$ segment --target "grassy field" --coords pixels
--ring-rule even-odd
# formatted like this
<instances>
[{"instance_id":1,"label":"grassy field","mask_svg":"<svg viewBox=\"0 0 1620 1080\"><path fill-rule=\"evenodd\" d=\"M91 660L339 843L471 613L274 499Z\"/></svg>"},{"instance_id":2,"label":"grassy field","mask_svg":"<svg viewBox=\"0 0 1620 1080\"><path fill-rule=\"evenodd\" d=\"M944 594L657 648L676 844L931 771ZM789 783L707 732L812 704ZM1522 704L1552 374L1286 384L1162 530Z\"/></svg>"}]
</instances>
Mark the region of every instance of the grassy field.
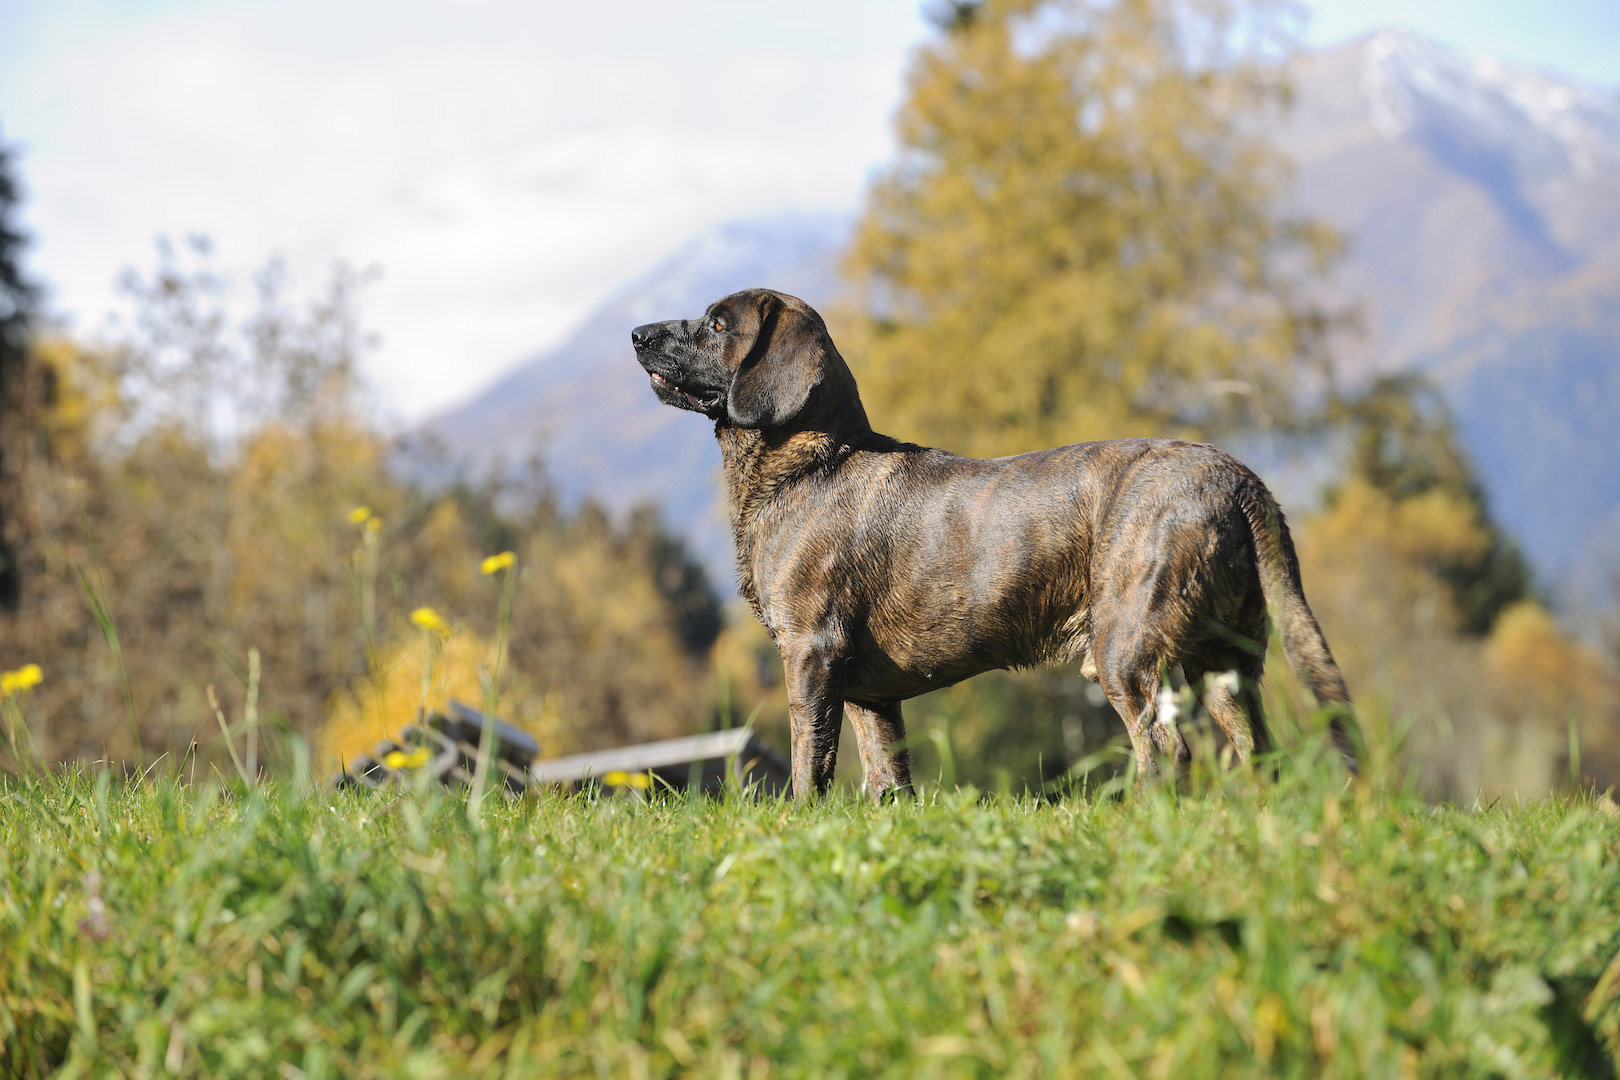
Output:
<instances>
[{"instance_id":1,"label":"grassy field","mask_svg":"<svg viewBox=\"0 0 1620 1080\"><path fill-rule=\"evenodd\" d=\"M1601 795L1460 810L1326 780L1260 782L1246 775L1125 799L1077 791L1053 800L934 791L911 803L874 807L839 796L809 808L773 801L541 796L495 803L470 821L464 799L432 792L342 793L274 785L260 791L77 775L0 781L0 1074L336 1077L485 1075L712 1076L1614 1076L1620 1045L1620 811Z\"/></svg>"}]
</instances>

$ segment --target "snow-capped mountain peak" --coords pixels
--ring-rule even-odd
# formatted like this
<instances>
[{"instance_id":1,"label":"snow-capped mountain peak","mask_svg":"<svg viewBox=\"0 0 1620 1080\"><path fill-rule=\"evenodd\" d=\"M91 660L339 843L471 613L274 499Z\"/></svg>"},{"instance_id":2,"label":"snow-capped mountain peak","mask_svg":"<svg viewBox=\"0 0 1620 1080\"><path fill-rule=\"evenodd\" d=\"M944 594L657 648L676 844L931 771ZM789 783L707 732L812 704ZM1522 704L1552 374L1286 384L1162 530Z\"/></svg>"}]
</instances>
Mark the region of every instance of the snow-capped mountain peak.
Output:
<instances>
[{"instance_id":1,"label":"snow-capped mountain peak","mask_svg":"<svg viewBox=\"0 0 1620 1080\"><path fill-rule=\"evenodd\" d=\"M1620 96L1486 56L1466 57L1420 36L1388 29L1369 37L1363 46L1361 85L1373 126L1385 139L1464 128L1493 147L1513 151L1513 156L1536 170L1569 171L1581 177L1600 167L1620 167Z\"/></svg>"}]
</instances>

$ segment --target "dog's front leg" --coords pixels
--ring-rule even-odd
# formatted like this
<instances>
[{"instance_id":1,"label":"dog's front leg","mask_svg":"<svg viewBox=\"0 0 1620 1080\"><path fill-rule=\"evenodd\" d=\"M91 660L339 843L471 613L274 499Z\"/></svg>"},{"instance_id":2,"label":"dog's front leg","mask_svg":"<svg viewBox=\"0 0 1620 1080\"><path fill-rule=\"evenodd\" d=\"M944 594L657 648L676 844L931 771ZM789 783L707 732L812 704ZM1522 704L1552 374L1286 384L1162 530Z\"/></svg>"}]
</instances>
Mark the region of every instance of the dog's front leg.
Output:
<instances>
[{"instance_id":1,"label":"dog's front leg","mask_svg":"<svg viewBox=\"0 0 1620 1080\"><path fill-rule=\"evenodd\" d=\"M839 652L822 645L804 644L795 646L783 645L782 652L789 700L792 778L794 798L805 800L825 792L833 779L843 708L843 680Z\"/></svg>"}]
</instances>

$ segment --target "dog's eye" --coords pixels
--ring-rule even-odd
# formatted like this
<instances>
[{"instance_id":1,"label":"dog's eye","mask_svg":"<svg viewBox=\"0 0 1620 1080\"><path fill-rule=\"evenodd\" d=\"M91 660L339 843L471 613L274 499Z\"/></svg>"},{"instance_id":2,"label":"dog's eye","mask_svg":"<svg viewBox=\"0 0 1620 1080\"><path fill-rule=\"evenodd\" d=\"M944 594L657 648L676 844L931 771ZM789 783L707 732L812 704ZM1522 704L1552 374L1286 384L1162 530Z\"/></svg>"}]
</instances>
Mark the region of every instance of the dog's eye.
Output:
<instances>
[{"instance_id":1,"label":"dog's eye","mask_svg":"<svg viewBox=\"0 0 1620 1080\"><path fill-rule=\"evenodd\" d=\"M723 319L719 318L716 318L711 321L711 329L718 333L725 331L725 323Z\"/></svg>"}]
</instances>

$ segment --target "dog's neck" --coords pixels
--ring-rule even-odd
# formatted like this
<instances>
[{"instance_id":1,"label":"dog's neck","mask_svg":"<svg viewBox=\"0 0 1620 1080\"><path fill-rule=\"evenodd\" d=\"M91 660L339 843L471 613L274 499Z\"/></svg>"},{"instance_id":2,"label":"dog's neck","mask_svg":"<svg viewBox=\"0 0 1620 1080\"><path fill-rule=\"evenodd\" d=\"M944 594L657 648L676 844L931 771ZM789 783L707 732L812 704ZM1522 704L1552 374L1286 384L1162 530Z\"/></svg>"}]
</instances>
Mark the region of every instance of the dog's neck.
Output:
<instances>
[{"instance_id":1,"label":"dog's neck","mask_svg":"<svg viewBox=\"0 0 1620 1080\"><path fill-rule=\"evenodd\" d=\"M750 530L760 513L788 490L833 471L854 452L882 438L873 433L857 397L851 396L855 407L845 407L833 414L813 408L800 415L792 426L765 431L717 423L714 431L722 453L723 479L738 560L739 582L744 597L757 608L750 557Z\"/></svg>"},{"instance_id":2,"label":"dog's neck","mask_svg":"<svg viewBox=\"0 0 1620 1080\"><path fill-rule=\"evenodd\" d=\"M854 431L828 431L816 425L766 431L734 427L717 423L716 436L722 453L723 477L734 528L745 527L769 501L794 484L831 470L873 438L869 427Z\"/></svg>"}]
</instances>

